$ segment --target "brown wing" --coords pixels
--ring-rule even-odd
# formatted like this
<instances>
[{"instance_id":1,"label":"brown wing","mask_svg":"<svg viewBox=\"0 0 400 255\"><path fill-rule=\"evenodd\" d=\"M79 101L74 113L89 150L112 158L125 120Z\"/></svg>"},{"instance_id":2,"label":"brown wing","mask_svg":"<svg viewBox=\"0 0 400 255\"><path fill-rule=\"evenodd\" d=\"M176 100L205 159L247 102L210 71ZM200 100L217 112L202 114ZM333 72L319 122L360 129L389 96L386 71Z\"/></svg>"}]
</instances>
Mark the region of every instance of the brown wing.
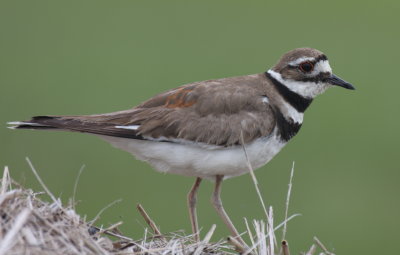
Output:
<instances>
[{"instance_id":1,"label":"brown wing","mask_svg":"<svg viewBox=\"0 0 400 255\"><path fill-rule=\"evenodd\" d=\"M258 76L244 76L207 81L189 84L156 96L130 110L107 114L84 116L47 116L35 117L28 123L37 123L41 125L35 128L55 128L106 135L138 139L154 139L167 141L181 139L215 145L224 146L240 144L242 129L245 144L259 137L267 136L271 133L276 122L271 106L263 101L262 82Z\"/></svg>"}]
</instances>

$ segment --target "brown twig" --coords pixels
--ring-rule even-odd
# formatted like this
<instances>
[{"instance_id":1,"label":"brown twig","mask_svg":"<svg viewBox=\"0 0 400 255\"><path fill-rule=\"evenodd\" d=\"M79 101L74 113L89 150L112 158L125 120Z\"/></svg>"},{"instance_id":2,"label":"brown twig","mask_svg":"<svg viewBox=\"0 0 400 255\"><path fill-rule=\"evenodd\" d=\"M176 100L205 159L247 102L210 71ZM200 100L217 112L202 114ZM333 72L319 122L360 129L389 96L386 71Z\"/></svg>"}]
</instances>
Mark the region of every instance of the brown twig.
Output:
<instances>
[{"instance_id":1,"label":"brown twig","mask_svg":"<svg viewBox=\"0 0 400 255\"><path fill-rule=\"evenodd\" d=\"M229 243L235 247L236 251L238 251L240 253L245 253L247 249L239 242L234 238L230 236L227 239L228 243Z\"/></svg>"},{"instance_id":2,"label":"brown twig","mask_svg":"<svg viewBox=\"0 0 400 255\"><path fill-rule=\"evenodd\" d=\"M287 225L288 213L290 197L291 195L292 183L294 172L294 170L295 162L293 162L288 186L288 190L287 195L285 207L285 218L283 230L282 237L283 240L285 240L287 229Z\"/></svg>"},{"instance_id":3,"label":"brown twig","mask_svg":"<svg viewBox=\"0 0 400 255\"><path fill-rule=\"evenodd\" d=\"M249 158L248 155L247 150L245 146L243 135L243 131L241 131L241 140L242 146L246 160L246 163L256 190L258 196L265 214L267 220L269 218L267 210L262 196L259 187L259 185ZM268 224L270 223L268 222L267 222Z\"/></svg>"},{"instance_id":4,"label":"brown twig","mask_svg":"<svg viewBox=\"0 0 400 255\"><path fill-rule=\"evenodd\" d=\"M0 194L2 195L6 193L8 186L9 185L6 185L11 183L10 180L9 170L7 166L4 167L4 168L2 181Z\"/></svg>"},{"instance_id":5,"label":"brown twig","mask_svg":"<svg viewBox=\"0 0 400 255\"><path fill-rule=\"evenodd\" d=\"M216 228L216 226L214 223L211 228L202 241L198 242L198 246L193 254L194 255L200 255L206 246L209 242Z\"/></svg>"},{"instance_id":6,"label":"brown twig","mask_svg":"<svg viewBox=\"0 0 400 255\"><path fill-rule=\"evenodd\" d=\"M282 247L282 251L283 255L290 255L290 253L288 243L286 240L283 240L281 243Z\"/></svg>"},{"instance_id":7,"label":"brown twig","mask_svg":"<svg viewBox=\"0 0 400 255\"><path fill-rule=\"evenodd\" d=\"M127 242L134 242L134 240L133 239L113 232L108 230L105 230L103 233L107 235L119 238ZM97 231L101 231L101 228L94 226L90 226L93 228L97 230Z\"/></svg>"},{"instance_id":8,"label":"brown twig","mask_svg":"<svg viewBox=\"0 0 400 255\"><path fill-rule=\"evenodd\" d=\"M114 205L122 201L122 199L117 199L119 200L116 200L112 202L100 210L94 218L94 219L89 222L90 225L94 225L95 223L100 217L104 211L105 211Z\"/></svg>"},{"instance_id":9,"label":"brown twig","mask_svg":"<svg viewBox=\"0 0 400 255\"><path fill-rule=\"evenodd\" d=\"M141 204L137 204L137 209L145 220L146 222L150 227L153 231L156 236L158 236L165 241L166 241L165 239L158 228L155 223L150 217L142 206Z\"/></svg>"},{"instance_id":10,"label":"brown twig","mask_svg":"<svg viewBox=\"0 0 400 255\"><path fill-rule=\"evenodd\" d=\"M334 255L334 253L329 252L327 249L320 240L316 237L314 237L314 242L323 250L326 255Z\"/></svg>"},{"instance_id":11,"label":"brown twig","mask_svg":"<svg viewBox=\"0 0 400 255\"><path fill-rule=\"evenodd\" d=\"M23 211L19 213L15 220L14 226L10 230L4 237L2 241L0 243L0 253L1 255L5 255L10 246L12 245L13 241L17 235L18 233L24 225L32 213L30 209L25 208Z\"/></svg>"},{"instance_id":12,"label":"brown twig","mask_svg":"<svg viewBox=\"0 0 400 255\"><path fill-rule=\"evenodd\" d=\"M33 165L29 158L27 157L25 158L29 165L36 178L42 187L49 196L58 207L62 210L64 210L59 199L55 199L57 198L52 194L43 181L40 177Z\"/></svg>"},{"instance_id":13,"label":"brown twig","mask_svg":"<svg viewBox=\"0 0 400 255\"><path fill-rule=\"evenodd\" d=\"M116 228L124 223L121 221L119 222L114 224L109 227L104 229L100 229L96 234L98 237L101 233L102 234L106 232L113 232L113 230L118 229Z\"/></svg>"},{"instance_id":14,"label":"brown twig","mask_svg":"<svg viewBox=\"0 0 400 255\"><path fill-rule=\"evenodd\" d=\"M85 165L81 165L83 166L81 167L76 178L73 190L73 194L71 200L71 204L72 208L76 209L75 208L76 202L75 203L76 194L78 186L78 183L81 175L85 167Z\"/></svg>"},{"instance_id":15,"label":"brown twig","mask_svg":"<svg viewBox=\"0 0 400 255\"><path fill-rule=\"evenodd\" d=\"M314 244L313 244L307 252L307 253L304 254L306 255L314 255L316 251L317 246Z\"/></svg>"}]
</instances>

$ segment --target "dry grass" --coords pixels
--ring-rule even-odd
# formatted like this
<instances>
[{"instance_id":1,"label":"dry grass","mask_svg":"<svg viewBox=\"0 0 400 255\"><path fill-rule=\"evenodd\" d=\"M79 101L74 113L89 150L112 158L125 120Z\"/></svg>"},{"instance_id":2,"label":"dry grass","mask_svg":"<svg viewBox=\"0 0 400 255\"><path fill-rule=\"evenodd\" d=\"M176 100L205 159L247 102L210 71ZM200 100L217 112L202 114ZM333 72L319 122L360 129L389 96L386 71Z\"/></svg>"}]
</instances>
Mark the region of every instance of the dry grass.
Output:
<instances>
[{"instance_id":1,"label":"dry grass","mask_svg":"<svg viewBox=\"0 0 400 255\"><path fill-rule=\"evenodd\" d=\"M286 223L296 215L292 215L283 222L274 227L272 206L265 210L268 219L262 220L254 220L249 223L246 219L247 233L250 242L249 248L243 247L232 238L215 242L210 241L216 228L214 224L201 242L195 242L193 236L180 232L164 234L159 231L156 224L139 204L138 209L150 228L145 229L142 240L134 240L120 233L118 229L122 221L105 228L94 227L94 221L89 222L76 213L72 202L68 206L63 206L60 200L51 193L40 178L30 161L28 160L32 170L46 192L36 192L22 187L11 179L8 168L4 168L3 177L1 181L0 194L0 255L25 254L37 255L58 254L66 255L71 254L161 254L191 254L195 255L206 254L228 254L281 255L290 255L289 248L287 241L278 242L275 234L281 227L286 233ZM309 250L302 254L313 255L320 249L320 254L333 254L328 251L319 240L315 238L314 243ZM49 196L52 202L43 201L43 196ZM287 201L289 201L290 189L289 189Z\"/></svg>"}]
</instances>

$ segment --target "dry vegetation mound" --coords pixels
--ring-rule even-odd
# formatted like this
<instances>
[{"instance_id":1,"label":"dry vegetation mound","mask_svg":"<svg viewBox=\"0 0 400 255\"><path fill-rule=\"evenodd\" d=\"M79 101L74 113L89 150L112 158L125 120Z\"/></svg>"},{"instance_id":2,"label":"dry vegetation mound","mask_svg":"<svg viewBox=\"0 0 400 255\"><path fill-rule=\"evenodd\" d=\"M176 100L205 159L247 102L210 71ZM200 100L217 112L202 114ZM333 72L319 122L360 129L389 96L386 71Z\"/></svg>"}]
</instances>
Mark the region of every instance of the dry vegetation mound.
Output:
<instances>
[{"instance_id":1,"label":"dry vegetation mound","mask_svg":"<svg viewBox=\"0 0 400 255\"><path fill-rule=\"evenodd\" d=\"M183 254L242 254L273 255L280 254L289 255L289 250L286 241L283 241L281 246L277 247L275 232L278 227L283 226L286 222L277 227L273 228L272 207L267 222L261 221L253 221L254 227L252 231L246 221L247 233L251 242L250 248L242 246L229 237L227 241L209 242L215 229L215 224L200 242L195 242L191 235L187 236L183 233L161 234L155 224L139 204L138 209L148 224L151 231L144 230L144 237L140 240L134 240L121 234L117 229L122 222L117 223L105 229L95 227L93 222L88 222L74 211L73 203L64 207L59 199L55 198L40 179L32 165L30 164L33 171L46 192L36 192L22 187L10 178L7 166L4 170L0 188L0 255L26 254L35 255L60 254L65 255L76 254ZM319 247L323 252L318 254L330 254L316 238L314 243L309 251L303 254L310 255L314 254ZM49 196L52 202L43 201L43 196Z\"/></svg>"}]
</instances>

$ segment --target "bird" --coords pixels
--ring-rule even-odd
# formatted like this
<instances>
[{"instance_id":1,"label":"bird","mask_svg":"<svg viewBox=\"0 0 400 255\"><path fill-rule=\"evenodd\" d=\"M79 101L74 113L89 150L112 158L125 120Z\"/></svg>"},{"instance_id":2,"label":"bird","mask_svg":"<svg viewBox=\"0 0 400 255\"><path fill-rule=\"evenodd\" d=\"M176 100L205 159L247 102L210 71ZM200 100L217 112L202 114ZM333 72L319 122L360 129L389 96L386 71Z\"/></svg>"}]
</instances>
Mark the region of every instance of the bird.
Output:
<instances>
[{"instance_id":1,"label":"bird","mask_svg":"<svg viewBox=\"0 0 400 255\"><path fill-rule=\"evenodd\" d=\"M196 241L200 240L196 206L198 189L203 179L214 181L215 185L211 200L212 205L235 239L243 244L244 242L224 208L221 199L221 185L224 179L249 173L248 161L254 170L268 163L299 131L302 125L305 110L309 107L315 97L323 93L330 87L337 86L352 90L355 86L333 74L327 57L323 52L312 48L297 48L284 54L273 67L265 72L249 75L209 80L186 84L157 95L131 109L103 114L87 115L50 115L36 116L27 121L16 121L8 123L12 129L56 130L80 132L96 135L110 143L115 147L131 153L138 159L148 163L159 172L195 177L195 181L187 196L187 203L192 230Z\"/></svg>"}]
</instances>

